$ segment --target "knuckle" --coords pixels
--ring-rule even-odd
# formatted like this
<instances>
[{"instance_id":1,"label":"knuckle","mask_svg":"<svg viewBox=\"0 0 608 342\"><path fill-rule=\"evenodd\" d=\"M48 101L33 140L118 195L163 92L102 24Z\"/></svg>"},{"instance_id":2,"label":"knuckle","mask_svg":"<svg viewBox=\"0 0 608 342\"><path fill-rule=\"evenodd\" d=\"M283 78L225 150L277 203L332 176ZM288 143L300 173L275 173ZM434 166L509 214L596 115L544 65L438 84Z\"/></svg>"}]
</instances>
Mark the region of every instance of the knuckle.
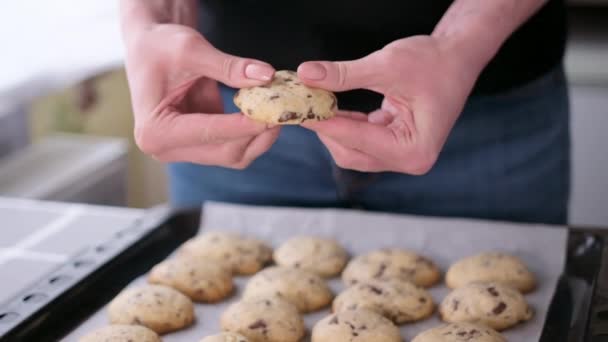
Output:
<instances>
[{"instance_id":1,"label":"knuckle","mask_svg":"<svg viewBox=\"0 0 608 342\"><path fill-rule=\"evenodd\" d=\"M397 49L390 47L388 47L383 50L381 55L379 57L379 61L383 67L393 67L394 69L394 66L399 64L400 57L400 53Z\"/></svg>"},{"instance_id":2,"label":"knuckle","mask_svg":"<svg viewBox=\"0 0 608 342\"><path fill-rule=\"evenodd\" d=\"M221 72L224 78L229 81L234 81L236 77L237 72L235 70L237 67L238 61L236 57L230 56L226 56L223 61L222 64L222 70Z\"/></svg>"},{"instance_id":3,"label":"knuckle","mask_svg":"<svg viewBox=\"0 0 608 342\"><path fill-rule=\"evenodd\" d=\"M201 39L195 35L188 32L181 32L183 33L176 34L173 39L174 48L174 52L175 62L178 63L187 59L192 55L193 47L201 43Z\"/></svg>"},{"instance_id":4,"label":"knuckle","mask_svg":"<svg viewBox=\"0 0 608 342\"><path fill-rule=\"evenodd\" d=\"M345 169L353 169L355 168L355 164L353 159L348 157L342 156L336 156L338 157L334 157L335 162L338 167Z\"/></svg>"},{"instance_id":5,"label":"knuckle","mask_svg":"<svg viewBox=\"0 0 608 342\"><path fill-rule=\"evenodd\" d=\"M252 162L251 160L241 160L241 161L230 165L229 167L236 170L243 170L250 166Z\"/></svg>"},{"instance_id":6,"label":"knuckle","mask_svg":"<svg viewBox=\"0 0 608 342\"><path fill-rule=\"evenodd\" d=\"M155 135L152 129L149 124L143 124L139 125L136 125L134 131L134 139L136 144L141 151L146 154L155 156L159 155L162 151L162 147Z\"/></svg>"},{"instance_id":7,"label":"knuckle","mask_svg":"<svg viewBox=\"0 0 608 342\"><path fill-rule=\"evenodd\" d=\"M239 164L243 162L245 150L244 147L239 144L231 144L229 148L228 149L227 153L225 153L225 161L227 165L231 166Z\"/></svg>"},{"instance_id":8,"label":"knuckle","mask_svg":"<svg viewBox=\"0 0 608 342\"><path fill-rule=\"evenodd\" d=\"M413 175L420 176L428 174L433 168L438 158L438 153L430 151L419 151L416 155L413 163L409 163L405 168L407 172Z\"/></svg>"}]
</instances>

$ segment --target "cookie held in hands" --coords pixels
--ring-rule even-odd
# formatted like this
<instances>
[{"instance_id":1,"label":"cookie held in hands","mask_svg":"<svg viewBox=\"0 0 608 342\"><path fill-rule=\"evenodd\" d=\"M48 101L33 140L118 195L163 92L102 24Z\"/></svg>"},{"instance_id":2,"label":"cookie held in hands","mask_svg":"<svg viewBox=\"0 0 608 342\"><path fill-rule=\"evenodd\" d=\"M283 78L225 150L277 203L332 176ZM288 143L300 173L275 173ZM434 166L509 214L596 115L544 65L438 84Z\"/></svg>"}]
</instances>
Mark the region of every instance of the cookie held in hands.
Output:
<instances>
[{"instance_id":1,"label":"cookie held in hands","mask_svg":"<svg viewBox=\"0 0 608 342\"><path fill-rule=\"evenodd\" d=\"M266 85L240 89L234 96L234 103L244 114L255 121L278 125L299 124L307 120L325 120L334 116L337 105L337 99L333 93L322 89L308 87L299 80L295 72L286 70L276 72L272 81Z\"/></svg>"}]
</instances>

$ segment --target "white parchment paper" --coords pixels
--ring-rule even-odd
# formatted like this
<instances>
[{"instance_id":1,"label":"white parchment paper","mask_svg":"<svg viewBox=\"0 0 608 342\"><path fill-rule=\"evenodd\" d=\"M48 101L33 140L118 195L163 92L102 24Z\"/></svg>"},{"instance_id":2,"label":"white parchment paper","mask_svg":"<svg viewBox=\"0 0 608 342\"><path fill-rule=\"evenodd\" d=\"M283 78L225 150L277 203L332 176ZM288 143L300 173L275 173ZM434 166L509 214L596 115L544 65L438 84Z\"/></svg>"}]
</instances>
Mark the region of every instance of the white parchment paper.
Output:
<instances>
[{"instance_id":1,"label":"white parchment paper","mask_svg":"<svg viewBox=\"0 0 608 342\"><path fill-rule=\"evenodd\" d=\"M536 312L532 320L504 332L505 337L512 342L531 342L539 340L549 305L565 263L565 255L568 232L564 226L528 225L463 219L418 217L347 210L255 207L216 203L207 203L204 208L201 233L208 230L225 230L239 232L260 238L276 247L282 242L295 235L313 235L331 237L340 241L353 256L384 247L398 247L412 250L431 258L445 271L451 263L463 257L488 250L509 252L521 257L538 277L539 285L536 291L525 296ZM228 304L238 300L248 278L240 277L236 279L238 290L231 299L217 305L196 304L197 323L190 328L163 336L165 342L199 341L203 337L220 331L219 317ZM98 327L108 324L105 307L67 337L66 341L76 341L78 337ZM404 340L409 341L421 331L440 324L440 320L435 316L419 323L402 325L401 329ZM328 314L328 310L304 316L309 331L316 322ZM438 285L430 290L436 302L440 303L449 290L442 285ZM334 279L329 282L336 294L344 288L339 279ZM132 283L137 284L145 282L143 275Z\"/></svg>"}]
</instances>

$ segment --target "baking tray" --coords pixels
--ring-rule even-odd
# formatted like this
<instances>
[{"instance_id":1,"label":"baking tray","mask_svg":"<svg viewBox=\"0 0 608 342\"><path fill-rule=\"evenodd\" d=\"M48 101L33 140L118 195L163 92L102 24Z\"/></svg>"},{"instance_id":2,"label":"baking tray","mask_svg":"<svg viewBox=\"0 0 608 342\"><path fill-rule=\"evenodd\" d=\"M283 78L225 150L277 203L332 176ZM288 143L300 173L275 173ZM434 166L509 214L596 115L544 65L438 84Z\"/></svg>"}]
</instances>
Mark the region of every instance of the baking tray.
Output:
<instances>
[{"instance_id":1,"label":"baking tray","mask_svg":"<svg viewBox=\"0 0 608 342\"><path fill-rule=\"evenodd\" d=\"M120 232L112 239L84 251L76 257L12 299L0 306L0 341L56 341L65 336L108 302L129 283L149 270L152 266L166 258L182 243L199 232L201 210L175 211L165 207L153 210L142 220L125 230ZM608 342L608 254L605 250L605 242L608 232L597 229L572 227L570 231L565 272L559 283L546 320L540 342Z\"/></svg>"}]
</instances>

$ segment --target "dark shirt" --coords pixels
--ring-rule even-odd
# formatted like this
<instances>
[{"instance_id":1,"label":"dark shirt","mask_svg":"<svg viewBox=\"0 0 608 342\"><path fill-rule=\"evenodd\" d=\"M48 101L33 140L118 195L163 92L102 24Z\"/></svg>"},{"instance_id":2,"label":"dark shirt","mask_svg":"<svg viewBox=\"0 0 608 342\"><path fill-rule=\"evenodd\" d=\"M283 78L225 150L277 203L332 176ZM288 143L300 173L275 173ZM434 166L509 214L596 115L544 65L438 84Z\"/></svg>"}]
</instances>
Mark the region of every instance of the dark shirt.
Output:
<instances>
[{"instance_id":1,"label":"dark shirt","mask_svg":"<svg viewBox=\"0 0 608 342\"><path fill-rule=\"evenodd\" d=\"M361 58L395 40L413 35L430 34L453 1L447 0L323 0L292 1L254 0L201 0L201 31L210 42L223 51L243 57L255 58L268 62L278 69L296 69L301 62L311 60L345 60ZM474 89L474 94L487 94L501 92L533 80L557 66L563 58L566 35L566 25L564 0L551 0L543 8L511 36L482 73ZM356 91L338 94L342 109L373 110L379 105L380 97L367 92Z\"/></svg>"}]
</instances>

